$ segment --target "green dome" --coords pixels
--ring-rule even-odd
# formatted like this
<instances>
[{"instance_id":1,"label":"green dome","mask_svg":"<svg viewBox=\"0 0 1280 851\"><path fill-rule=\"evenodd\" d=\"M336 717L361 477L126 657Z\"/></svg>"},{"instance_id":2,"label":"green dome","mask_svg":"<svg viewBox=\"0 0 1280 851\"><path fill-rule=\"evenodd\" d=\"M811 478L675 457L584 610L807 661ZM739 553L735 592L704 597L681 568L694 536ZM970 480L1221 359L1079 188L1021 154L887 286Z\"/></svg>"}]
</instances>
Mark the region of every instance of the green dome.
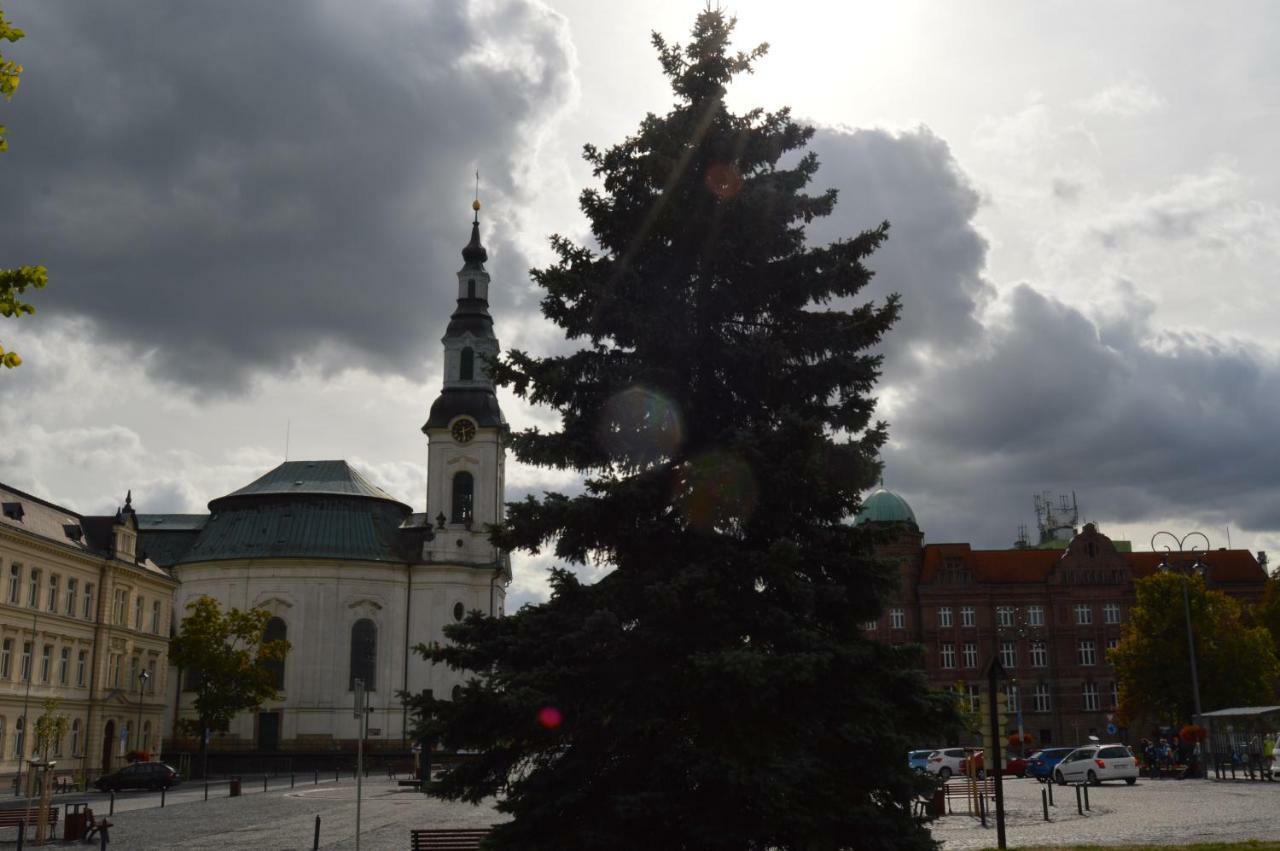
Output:
<instances>
[{"instance_id":1,"label":"green dome","mask_svg":"<svg viewBox=\"0 0 1280 851\"><path fill-rule=\"evenodd\" d=\"M906 523L919 527L913 511L904 499L882 487L866 498L856 518L856 524L860 525L867 522L886 523Z\"/></svg>"}]
</instances>

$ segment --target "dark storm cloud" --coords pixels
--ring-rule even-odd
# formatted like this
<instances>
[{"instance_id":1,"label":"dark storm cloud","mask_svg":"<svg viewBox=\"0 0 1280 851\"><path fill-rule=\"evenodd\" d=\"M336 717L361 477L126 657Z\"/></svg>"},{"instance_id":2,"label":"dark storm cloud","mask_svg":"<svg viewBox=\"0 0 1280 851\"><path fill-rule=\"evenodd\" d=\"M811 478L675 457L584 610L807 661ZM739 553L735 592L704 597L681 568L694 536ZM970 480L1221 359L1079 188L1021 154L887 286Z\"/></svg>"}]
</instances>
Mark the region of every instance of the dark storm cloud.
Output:
<instances>
[{"instance_id":1,"label":"dark storm cloud","mask_svg":"<svg viewBox=\"0 0 1280 851\"><path fill-rule=\"evenodd\" d=\"M969 345L982 331L975 314L994 292L982 277L987 244L971 224L981 200L955 162L946 143L926 129L896 135L882 130L842 131L823 127L816 133L811 146L822 164L812 186L817 191L835 187L839 192L835 215L814 222L808 229L809 240L818 244L853 235L887 220L891 223L889 240L867 261L876 275L866 294L879 299L894 291L902 295L903 317L884 342L886 376L891 378L912 371L914 354Z\"/></svg>"},{"instance_id":2,"label":"dark storm cloud","mask_svg":"<svg viewBox=\"0 0 1280 851\"><path fill-rule=\"evenodd\" d=\"M488 197L518 198L514 178L531 128L564 100L571 82L570 51L562 22L528 0L504 0L473 16L464 2L249 2L183 3L138 1L117 3L35 2L7 10L28 37L8 51L26 66L22 89L7 110L11 147L2 162L5 190L0 199L5 238L0 265L39 261L49 266L52 283L39 299L43 313L89 316L103 336L136 343L164 377L213 388L235 384L255 369L280 369L319 347L352 360L416 374L421 359L438 346L468 231L471 173L479 165ZM502 208L490 204L485 221L497 309L514 302L512 287L525 286L525 262L495 227Z\"/></svg>"},{"instance_id":3,"label":"dark storm cloud","mask_svg":"<svg viewBox=\"0 0 1280 851\"><path fill-rule=\"evenodd\" d=\"M813 143L823 165L814 184L841 190L835 214L808 230L812 241L825 241L891 220L890 240L869 262L878 275L868 294L903 293L903 318L885 339L885 388L902 399L891 415L891 444L885 451L887 486L907 496L930 540L956 540L994 547L1011 545L1020 523L1034 525L1032 494L1077 492L1083 513L1114 531L1126 525L1183 516L1254 531L1280 530L1280 456L1270 435L1280 418L1280 364L1272 356L1243 344L1161 328L1154 321L1156 305L1134 282L1120 281L1106 304L1074 305L1026 285L1017 286L987 311L994 292L984 279L987 245L973 222L980 200L943 142L925 130L897 135L879 131L821 130ZM1144 213L1142 220L1160 228L1158 217Z\"/></svg>"}]
</instances>

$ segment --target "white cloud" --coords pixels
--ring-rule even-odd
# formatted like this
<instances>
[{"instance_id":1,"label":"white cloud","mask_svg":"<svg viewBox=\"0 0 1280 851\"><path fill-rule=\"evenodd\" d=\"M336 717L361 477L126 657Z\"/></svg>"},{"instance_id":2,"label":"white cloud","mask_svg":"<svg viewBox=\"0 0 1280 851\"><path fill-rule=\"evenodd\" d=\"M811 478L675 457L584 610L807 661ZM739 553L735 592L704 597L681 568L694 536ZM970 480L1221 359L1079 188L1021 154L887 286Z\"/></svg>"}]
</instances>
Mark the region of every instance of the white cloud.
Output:
<instances>
[{"instance_id":1,"label":"white cloud","mask_svg":"<svg viewBox=\"0 0 1280 851\"><path fill-rule=\"evenodd\" d=\"M1159 95L1148 87L1140 83L1129 81L1112 85L1076 102L1077 107L1086 112L1107 116L1135 117L1147 114L1162 108L1166 103Z\"/></svg>"}]
</instances>

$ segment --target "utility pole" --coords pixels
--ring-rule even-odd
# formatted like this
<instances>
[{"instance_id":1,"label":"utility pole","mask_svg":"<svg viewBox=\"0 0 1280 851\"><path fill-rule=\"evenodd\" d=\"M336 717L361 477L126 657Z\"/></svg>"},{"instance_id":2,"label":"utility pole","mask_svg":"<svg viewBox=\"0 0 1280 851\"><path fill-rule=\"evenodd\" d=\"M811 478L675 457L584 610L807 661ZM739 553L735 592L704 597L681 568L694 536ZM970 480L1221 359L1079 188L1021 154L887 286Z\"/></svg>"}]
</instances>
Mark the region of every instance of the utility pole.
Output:
<instances>
[{"instance_id":1,"label":"utility pole","mask_svg":"<svg viewBox=\"0 0 1280 851\"><path fill-rule=\"evenodd\" d=\"M354 716L357 720L357 767L356 771L357 787L356 827L355 846L356 851L360 849L363 762L363 743L367 718L366 703L366 694L363 680L358 678L353 682L354 702Z\"/></svg>"}]
</instances>

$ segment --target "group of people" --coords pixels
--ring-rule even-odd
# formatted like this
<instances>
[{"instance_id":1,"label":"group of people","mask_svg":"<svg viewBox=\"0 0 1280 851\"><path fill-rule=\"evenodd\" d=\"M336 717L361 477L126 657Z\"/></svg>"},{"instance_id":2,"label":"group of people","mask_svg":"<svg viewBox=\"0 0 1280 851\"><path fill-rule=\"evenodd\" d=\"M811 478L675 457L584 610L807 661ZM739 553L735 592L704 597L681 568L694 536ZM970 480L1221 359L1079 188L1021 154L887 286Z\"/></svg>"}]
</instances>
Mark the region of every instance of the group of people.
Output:
<instances>
[{"instance_id":1,"label":"group of people","mask_svg":"<svg viewBox=\"0 0 1280 851\"><path fill-rule=\"evenodd\" d=\"M1200 761L1200 747L1198 742L1191 743L1183 742L1176 735L1163 738L1142 739L1140 745L1142 772L1147 776L1154 779L1164 776L1182 778L1198 776Z\"/></svg>"}]
</instances>

